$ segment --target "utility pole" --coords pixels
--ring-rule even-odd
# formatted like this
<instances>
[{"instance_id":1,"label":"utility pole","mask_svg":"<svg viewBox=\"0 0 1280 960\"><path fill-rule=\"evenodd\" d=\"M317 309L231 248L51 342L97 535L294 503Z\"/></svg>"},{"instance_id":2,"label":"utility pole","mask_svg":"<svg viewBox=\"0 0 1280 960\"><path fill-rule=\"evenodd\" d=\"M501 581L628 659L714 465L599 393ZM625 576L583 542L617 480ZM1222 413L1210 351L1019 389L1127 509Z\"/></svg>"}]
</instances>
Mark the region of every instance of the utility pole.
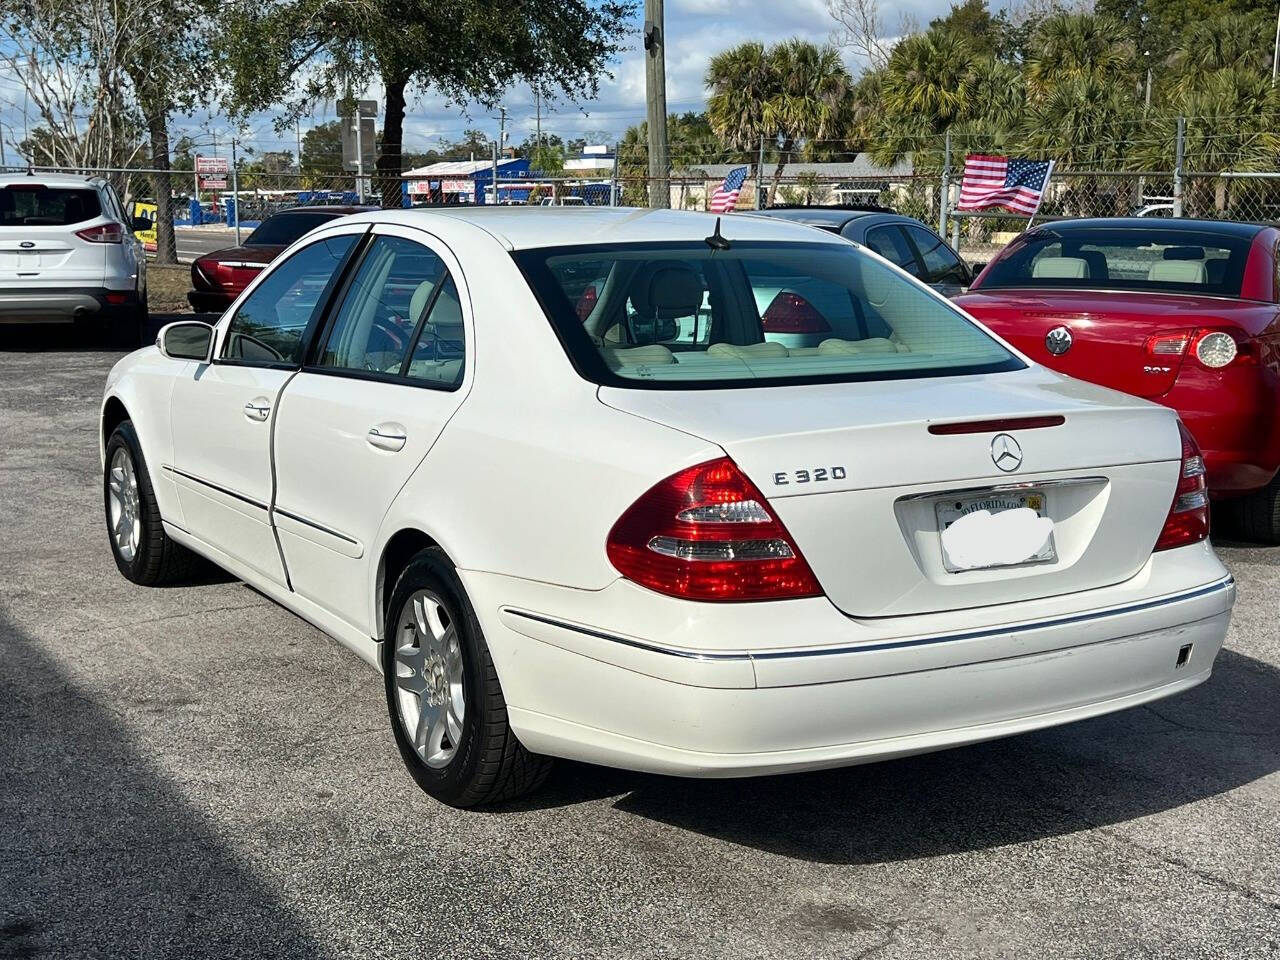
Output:
<instances>
[{"instance_id":1,"label":"utility pole","mask_svg":"<svg viewBox=\"0 0 1280 960\"><path fill-rule=\"evenodd\" d=\"M1177 119L1177 133L1175 166L1173 180L1174 205L1173 216L1179 218L1183 216L1183 172L1185 141L1185 118L1180 115Z\"/></svg>"},{"instance_id":2,"label":"utility pole","mask_svg":"<svg viewBox=\"0 0 1280 960\"><path fill-rule=\"evenodd\" d=\"M764 177L763 170L765 151L765 138L762 134L760 138L756 176L756 189L755 210L763 209L765 205L764 200L764 190L763 183Z\"/></svg>"},{"instance_id":3,"label":"utility pole","mask_svg":"<svg viewBox=\"0 0 1280 960\"><path fill-rule=\"evenodd\" d=\"M505 106L500 106L500 125L498 143L500 153L504 150L507 137L505 129L507 113Z\"/></svg>"},{"instance_id":4,"label":"utility pole","mask_svg":"<svg viewBox=\"0 0 1280 960\"><path fill-rule=\"evenodd\" d=\"M301 172L301 156L302 144L300 130L300 120L295 117L295 124L296 144L297 148L296 157L299 172Z\"/></svg>"},{"instance_id":5,"label":"utility pole","mask_svg":"<svg viewBox=\"0 0 1280 960\"><path fill-rule=\"evenodd\" d=\"M949 209L949 184L951 176L951 136L949 128L944 134L944 161L941 179L940 190L939 217L939 236L947 237L947 230Z\"/></svg>"},{"instance_id":6,"label":"utility pole","mask_svg":"<svg viewBox=\"0 0 1280 960\"><path fill-rule=\"evenodd\" d=\"M496 140L493 145L492 176L493 204L497 206L498 200L498 180L499 158L499 145Z\"/></svg>"},{"instance_id":7,"label":"utility pole","mask_svg":"<svg viewBox=\"0 0 1280 960\"><path fill-rule=\"evenodd\" d=\"M535 141L537 149L540 151L542 143L541 128L541 103L540 90L536 85L534 89L535 95L536 117L536 132Z\"/></svg>"},{"instance_id":8,"label":"utility pole","mask_svg":"<svg viewBox=\"0 0 1280 960\"><path fill-rule=\"evenodd\" d=\"M646 81L649 187L649 207L654 208L669 208L670 202L665 75L665 38L663 0L645 0L644 47L646 54Z\"/></svg>"},{"instance_id":9,"label":"utility pole","mask_svg":"<svg viewBox=\"0 0 1280 960\"><path fill-rule=\"evenodd\" d=\"M618 206L618 184L619 144L616 140L613 146L613 160L610 187L610 206L614 207Z\"/></svg>"},{"instance_id":10,"label":"utility pole","mask_svg":"<svg viewBox=\"0 0 1280 960\"><path fill-rule=\"evenodd\" d=\"M238 184L237 153L237 140L233 137L231 141L231 147L232 157L231 161L232 199L235 236L235 243L238 248L241 244L240 215Z\"/></svg>"},{"instance_id":11,"label":"utility pole","mask_svg":"<svg viewBox=\"0 0 1280 960\"><path fill-rule=\"evenodd\" d=\"M354 129L356 154L356 171L357 175L356 186L357 202L362 204L364 199L363 191L364 187L364 174L361 112L359 108L359 101L356 101L356 108L354 112L354 119L355 125Z\"/></svg>"}]
</instances>

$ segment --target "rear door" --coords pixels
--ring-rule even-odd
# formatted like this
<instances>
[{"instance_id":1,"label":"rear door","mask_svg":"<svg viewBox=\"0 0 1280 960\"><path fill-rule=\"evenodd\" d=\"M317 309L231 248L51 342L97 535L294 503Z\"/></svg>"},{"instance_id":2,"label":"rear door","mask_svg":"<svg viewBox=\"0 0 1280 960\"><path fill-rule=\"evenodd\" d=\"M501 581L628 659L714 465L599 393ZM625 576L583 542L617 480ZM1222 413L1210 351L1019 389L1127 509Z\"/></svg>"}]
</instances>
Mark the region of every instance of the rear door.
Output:
<instances>
[{"instance_id":1,"label":"rear door","mask_svg":"<svg viewBox=\"0 0 1280 960\"><path fill-rule=\"evenodd\" d=\"M280 402L275 433L276 497L273 515L294 590L364 632L372 631L369 565L378 559L370 553L385 515L397 493L422 462L465 395L469 382L470 305L460 266L447 247L423 231L379 223L348 286L301 372L288 383Z\"/></svg>"},{"instance_id":2,"label":"rear door","mask_svg":"<svg viewBox=\"0 0 1280 960\"><path fill-rule=\"evenodd\" d=\"M109 244L86 239L77 233L105 222L99 192L90 184L72 187L52 187L36 181L23 180L0 187L0 285L17 288L54 286L63 287L102 287Z\"/></svg>"}]
</instances>

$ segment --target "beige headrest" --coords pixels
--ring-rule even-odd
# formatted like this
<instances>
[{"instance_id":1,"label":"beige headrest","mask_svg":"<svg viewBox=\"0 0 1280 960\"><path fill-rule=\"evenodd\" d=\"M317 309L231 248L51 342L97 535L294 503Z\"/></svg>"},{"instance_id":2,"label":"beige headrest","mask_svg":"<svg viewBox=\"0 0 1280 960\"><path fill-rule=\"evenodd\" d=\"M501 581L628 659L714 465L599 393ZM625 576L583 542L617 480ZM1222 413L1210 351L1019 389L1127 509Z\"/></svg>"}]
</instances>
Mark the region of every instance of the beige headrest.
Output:
<instances>
[{"instance_id":1,"label":"beige headrest","mask_svg":"<svg viewBox=\"0 0 1280 960\"><path fill-rule=\"evenodd\" d=\"M1074 279L1088 278L1090 274L1087 260L1076 257L1043 257L1035 262L1032 273L1034 278L1051 278Z\"/></svg>"},{"instance_id":2,"label":"beige headrest","mask_svg":"<svg viewBox=\"0 0 1280 960\"><path fill-rule=\"evenodd\" d=\"M676 362L673 353L660 343L629 348L621 348L601 347L600 353L611 368L630 366L672 364Z\"/></svg>"},{"instance_id":3,"label":"beige headrest","mask_svg":"<svg viewBox=\"0 0 1280 960\"><path fill-rule=\"evenodd\" d=\"M865 340L853 341L833 338L823 341L818 348L819 355L849 355L869 353L893 353L901 351L905 352L905 348L895 344L890 340L885 338L870 338Z\"/></svg>"},{"instance_id":4,"label":"beige headrest","mask_svg":"<svg viewBox=\"0 0 1280 960\"><path fill-rule=\"evenodd\" d=\"M746 360L753 359L763 359L784 358L789 355L789 351L783 344L775 342L763 342L749 345L736 345L724 343L712 344L707 351L708 356L716 356Z\"/></svg>"},{"instance_id":5,"label":"beige headrest","mask_svg":"<svg viewBox=\"0 0 1280 960\"><path fill-rule=\"evenodd\" d=\"M1199 260L1160 260L1154 262L1149 270L1148 279L1152 281L1203 284L1207 282L1207 274L1204 262Z\"/></svg>"}]
</instances>

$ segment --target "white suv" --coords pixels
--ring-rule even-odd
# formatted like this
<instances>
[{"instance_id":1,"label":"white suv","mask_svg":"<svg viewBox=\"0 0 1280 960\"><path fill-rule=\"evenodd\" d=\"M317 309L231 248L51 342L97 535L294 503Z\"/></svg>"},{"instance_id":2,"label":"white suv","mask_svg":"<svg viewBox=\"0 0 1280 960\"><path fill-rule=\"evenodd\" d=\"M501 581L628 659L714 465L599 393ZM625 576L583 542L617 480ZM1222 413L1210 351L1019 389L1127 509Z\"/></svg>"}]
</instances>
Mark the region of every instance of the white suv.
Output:
<instances>
[{"instance_id":1,"label":"white suv","mask_svg":"<svg viewBox=\"0 0 1280 960\"><path fill-rule=\"evenodd\" d=\"M108 334L115 342L132 346L138 342L147 312L145 260L142 244L134 236L132 223L113 187L104 179L42 174L0 174L0 323L76 323Z\"/></svg>"}]
</instances>

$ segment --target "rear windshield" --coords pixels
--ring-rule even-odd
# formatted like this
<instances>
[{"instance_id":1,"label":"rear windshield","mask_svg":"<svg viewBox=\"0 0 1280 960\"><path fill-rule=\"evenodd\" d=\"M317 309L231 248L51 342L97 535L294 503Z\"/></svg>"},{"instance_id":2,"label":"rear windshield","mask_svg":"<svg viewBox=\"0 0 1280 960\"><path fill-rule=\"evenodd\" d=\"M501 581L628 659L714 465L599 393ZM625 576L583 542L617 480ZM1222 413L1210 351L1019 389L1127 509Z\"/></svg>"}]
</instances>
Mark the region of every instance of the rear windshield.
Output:
<instances>
[{"instance_id":1,"label":"rear windshield","mask_svg":"<svg viewBox=\"0 0 1280 960\"><path fill-rule=\"evenodd\" d=\"M1015 242L990 268L976 288L1055 287L1200 293L1232 297L1239 297L1246 259L1253 238L1211 232L1162 229L1156 227L1058 230L1044 227Z\"/></svg>"},{"instance_id":2,"label":"rear windshield","mask_svg":"<svg viewBox=\"0 0 1280 960\"><path fill-rule=\"evenodd\" d=\"M58 188L21 184L0 188L0 226L67 226L95 219L102 214L98 192L92 188Z\"/></svg>"},{"instance_id":3,"label":"rear windshield","mask_svg":"<svg viewBox=\"0 0 1280 960\"><path fill-rule=\"evenodd\" d=\"M299 211L276 214L261 223L245 241L245 245L287 246L314 228L331 221L340 215L329 212L318 212Z\"/></svg>"},{"instance_id":4,"label":"rear windshield","mask_svg":"<svg viewBox=\"0 0 1280 960\"><path fill-rule=\"evenodd\" d=\"M844 243L738 242L728 250L713 250L704 243L652 243L525 250L513 255L538 297L577 369L596 384L664 389L687 389L938 376L1020 369L1024 364L943 300L865 252Z\"/></svg>"}]
</instances>

